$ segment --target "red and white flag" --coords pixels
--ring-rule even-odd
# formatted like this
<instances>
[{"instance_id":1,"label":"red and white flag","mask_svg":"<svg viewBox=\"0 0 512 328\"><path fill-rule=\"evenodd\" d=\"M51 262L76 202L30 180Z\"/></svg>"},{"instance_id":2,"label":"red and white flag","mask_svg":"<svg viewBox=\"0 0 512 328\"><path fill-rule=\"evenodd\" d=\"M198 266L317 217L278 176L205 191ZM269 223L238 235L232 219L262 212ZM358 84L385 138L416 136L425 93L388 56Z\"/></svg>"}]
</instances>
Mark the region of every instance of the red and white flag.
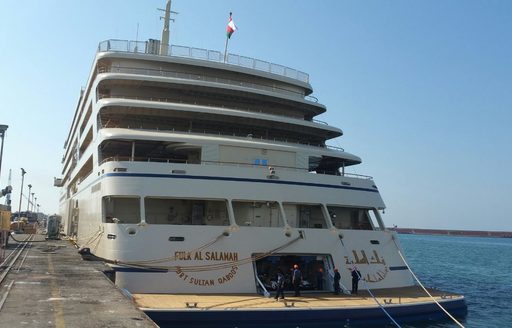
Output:
<instances>
[{"instance_id":1,"label":"red and white flag","mask_svg":"<svg viewBox=\"0 0 512 328\"><path fill-rule=\"evenodd\" d=\"M227 27L227 38L229 39L234 32L235 30L236 32L237 28L232 19L232 13L230 13L229 20Z\"/></svg>"}]
</instances>

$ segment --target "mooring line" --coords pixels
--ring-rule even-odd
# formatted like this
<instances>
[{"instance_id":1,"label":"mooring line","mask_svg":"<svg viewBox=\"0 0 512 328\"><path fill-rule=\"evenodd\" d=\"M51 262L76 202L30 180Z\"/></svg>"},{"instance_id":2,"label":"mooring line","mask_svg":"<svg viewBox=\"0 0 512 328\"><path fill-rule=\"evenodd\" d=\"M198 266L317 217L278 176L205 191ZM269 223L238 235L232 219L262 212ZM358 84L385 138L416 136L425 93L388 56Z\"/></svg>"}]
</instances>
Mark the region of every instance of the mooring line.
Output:
<instances>
[{"instance_id":1,"label":"mooring line","mask_svg":"<svg viewBox=\"0 0 512 328\"><path fill-rule=\"evenodd\" d=\"M371 291L368 285L361 275L356 269L353 259L351 260L352 264L352 268L354 271L355 269L360 281L361 280L362 280L366 289L373 299L390 320L399 328L401 328L401 327L398 323L389 313L379 301ZM342 239L340 237L340 241L347 254L348 258L352 258L350 253L346 247Z\"/></svg>"},{"instance_id":2,"label":"mooring line","mask_svg":"<svg viewBox=\"0 0 512 328\"><path fill-rule=\"evenodd\" d=\"M364 284L366 289L371 296L378 305L388 317L397 327L401 328L401 327L389 313L384 307L378 300L375 296L371 291L366 282L364 279L362 279L361 275L356 271L357 274L360 280L362 280ZM355 270L355 266L353 269Z\"/></svg>"},{"instance_id":3,"label":"mooring line","mask_svg":"<svg viewBox=\"0 0 512 328\"><path fill-rule=\"evenodd\" d=\"M421 287L432 300L438 305L440 309L450 317L459 327L464 328L464 326L454 317L432 296L420 281L411 269L401 252L398 248L398 253L407 267L409 271Z\"/></svg>"}]
</instances>

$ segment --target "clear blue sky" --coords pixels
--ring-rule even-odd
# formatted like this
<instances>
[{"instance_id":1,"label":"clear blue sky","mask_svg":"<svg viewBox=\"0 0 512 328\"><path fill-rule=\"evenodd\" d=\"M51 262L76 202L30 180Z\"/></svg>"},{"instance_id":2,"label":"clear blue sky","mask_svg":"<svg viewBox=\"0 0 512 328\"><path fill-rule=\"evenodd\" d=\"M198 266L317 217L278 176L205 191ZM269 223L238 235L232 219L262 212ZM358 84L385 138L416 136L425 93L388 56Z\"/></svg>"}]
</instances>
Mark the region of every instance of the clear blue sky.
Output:
<instances>
[{"instance_id":1,"label":"clear blue sky","mask_svg":"<svg viewBox=\"0 0 512 328\"><path fill-rule=\"evenodd\" d=\"M512 230L510 210L512 179L509 171L512 165L512 2L491 0L471 1L341 1L269 0L249 1L173 0L173 9L179 12L171 26L171 43L223 51L228 14L230 10L238 27L230 42L230 52L285 65L309 73L316 97L329 111L318 118L343 129L345 136L329 142L362 157L364 163L349 171L373 176L388 207L384 216L385 224L409 227L499 230ZM80 1L0 0L0 123L10 126L6 134L1 179L2 187L6 185L9 169L13 170L13 207L17 211L21 179L20 168L27 170L25 185L31 183L43 211L50 214L58 211L58 189L52 186L54 176L60 176L64 142L77 104L80 88L85 86L98 42L112 38L135 40L139 26L138 39L160 38L162 22L156 9L165 7L165 0L96 0Z\"/></svg>"}]
</instances>

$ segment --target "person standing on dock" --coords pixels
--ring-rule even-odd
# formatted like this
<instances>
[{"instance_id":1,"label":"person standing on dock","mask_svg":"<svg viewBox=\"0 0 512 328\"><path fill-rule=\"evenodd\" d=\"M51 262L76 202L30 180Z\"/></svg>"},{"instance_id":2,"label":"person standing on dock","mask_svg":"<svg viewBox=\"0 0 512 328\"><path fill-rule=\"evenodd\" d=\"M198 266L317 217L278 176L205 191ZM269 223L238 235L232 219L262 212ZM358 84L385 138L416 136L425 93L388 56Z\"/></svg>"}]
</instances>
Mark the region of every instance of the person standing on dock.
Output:
<instances>
[{"instance_id":1,"label":"person standing on dock","mask_svg":"<svg viewBox=\"0 0 512 328\"><path fill-rule=\"evenodd\" d=\"M297 264L294 264L293 268L292 277L292 285L294 286L295 294L296 297L300 296L300 285L302 281L302 274Z\"/></svg>"},{"instance_id":2,"label":"person standing on dock","mask_svg":"<svg viewBox=\"0 0 512 328\"><path fill-rule=\"evenodd\" d=\"M361 277L361 275L359 271L358 272L357 267L353 267L352 270L351 274L352 276L352 289L351 293L357 295L358 289L358 283Z\"/></svg>"},{"instance_id":3,"label":"person standing on dock","mask_svg":"<svg viewBox=\"0 0 512 328\"><path fill-rule=\"evenodd\" d=\"M334 282L333 280L334 294L337 295L338 295L340 291L340 282L341 276L337 268L334 268L334 278L333 276Z\"/></svg>"},{"instance_id":4,"label":"person standing on dock","mask_svg":"<svg viewBox=\"0 0 512 328\"><path fill-rule=\"evenodd\" d=\"M279 269L277 275L277 287L275 299L277 302L280 295L280 299L284 299L284 291L285 277L281 269Z\"/></svg>"}]
</instances>

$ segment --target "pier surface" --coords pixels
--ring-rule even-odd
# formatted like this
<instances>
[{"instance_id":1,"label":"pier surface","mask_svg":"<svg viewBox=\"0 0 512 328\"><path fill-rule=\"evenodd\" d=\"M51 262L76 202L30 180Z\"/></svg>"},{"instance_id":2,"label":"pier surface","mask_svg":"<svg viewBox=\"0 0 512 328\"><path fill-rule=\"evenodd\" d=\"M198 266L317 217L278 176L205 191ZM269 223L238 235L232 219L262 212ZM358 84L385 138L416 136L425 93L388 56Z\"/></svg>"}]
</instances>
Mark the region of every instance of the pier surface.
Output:
<instances>
[{"instance_id":1,"label":"pier surface","mask_svg":"<svg viewBox=\"0 0 512 328\"><path fill-rule=\"evenodd\" d=\"M77 250L69 241L59 240L44 241L44 236L33 235L34 242L28 243L25 248L21 249L22 244L11 241L9 247L4 252L4 257L0 273L2 278L0 300L0 327L71 327L75 328L102 327L158 327L125 296L102 272L106 267L100 262L83 261ZM17 240L24 240L29 235L14 235ZM20 256L11 264L17 252Z\"/></svg>"}]
</instances>

